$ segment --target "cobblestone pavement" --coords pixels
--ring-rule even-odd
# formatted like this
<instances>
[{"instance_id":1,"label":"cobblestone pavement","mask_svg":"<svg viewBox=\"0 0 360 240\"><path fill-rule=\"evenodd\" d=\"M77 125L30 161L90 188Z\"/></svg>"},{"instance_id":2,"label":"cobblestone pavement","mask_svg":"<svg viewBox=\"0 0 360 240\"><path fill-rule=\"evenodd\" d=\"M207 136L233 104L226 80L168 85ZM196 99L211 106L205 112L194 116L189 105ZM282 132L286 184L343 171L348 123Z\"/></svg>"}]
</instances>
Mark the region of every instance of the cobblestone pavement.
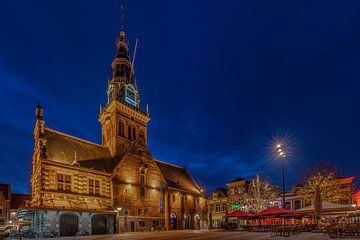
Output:
<instances>
[{"instance_id":1,"label":"cobblestone pavement","mask_svg":"<svg viewBox=\"0 0 360 240\"><path fill-rule=\"evenodd\" d=\"M79 237L59 238L59 240L71 239L78 240L98 240L102 239L107 240L149 240L179 240L183 239L194 240L238 240L236 239L245 240L282 240L286 239L299 240L307 239L312 240L326 240L330 239L329 236L325 236L321 233L301 233L297 235L289 237L271 237L271 233L248 232L230 231L219 231L211 230L207 231L185 230L180 231L158 232L132 233L127 233L112 235L99 236Z\"/></svg>"},{"instance_id":2,"label":"cobblestone pavement","mask_svg":"<svg viewBox=\"0 0 360 240\"><path fill-rule=\"evenodd\" d=\"M328 240L331 238L329 236L325 236L321 233L301 233L297 235L289 237L271 237L271 233L251 232L227 231L206 230L202 231L192 230L182 230L180 231L157 232L133 233L125 233L113 235L90 236L86 237L69 237L57 238L57 240L67 240L71 239L78 240L179 240L183 239L192 240L238 240L236 239L245 240L282 240L286 239L297 240ZM360 240L360 236L359 238L342 238L340 239L355 240Z\"/></svg>"}]
</instances>

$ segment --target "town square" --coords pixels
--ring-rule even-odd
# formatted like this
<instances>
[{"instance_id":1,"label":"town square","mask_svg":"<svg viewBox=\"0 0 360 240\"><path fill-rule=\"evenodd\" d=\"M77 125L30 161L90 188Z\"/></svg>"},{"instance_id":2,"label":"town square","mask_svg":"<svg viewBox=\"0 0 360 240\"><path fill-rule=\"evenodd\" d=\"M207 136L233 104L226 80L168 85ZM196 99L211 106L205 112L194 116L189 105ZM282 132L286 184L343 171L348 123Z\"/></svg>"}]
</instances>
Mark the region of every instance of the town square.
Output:
<instances>
[{"instance_id":1,"label":"town square","mask_svg":"<svg viewBox=\"0 0 360 240\"><path fill-rule=\"evenodd\" d=\"M0 239L211 239L360 239L360 173L358 151L360 147L360 73L360 31L360 1L305 1L301 2L246 0L206 1L146 1L142 0L126 1L19 1L0 2L1 31L0 36L1 121L0 156Z\"/></svg>"}]
</instances>

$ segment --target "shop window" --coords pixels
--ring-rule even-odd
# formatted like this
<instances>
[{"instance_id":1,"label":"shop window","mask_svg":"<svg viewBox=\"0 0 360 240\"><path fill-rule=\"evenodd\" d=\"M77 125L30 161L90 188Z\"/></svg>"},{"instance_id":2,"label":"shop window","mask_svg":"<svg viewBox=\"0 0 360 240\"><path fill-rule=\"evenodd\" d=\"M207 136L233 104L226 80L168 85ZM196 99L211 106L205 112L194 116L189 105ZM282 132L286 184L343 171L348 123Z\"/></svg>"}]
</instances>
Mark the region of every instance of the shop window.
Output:
<instances>
[{"instance_id":1,"label":"shop window","mask_svg":"<svg viewBox=\"0 0 360 240\"><path fill-rule=\"evenodd\" d=\"M144 229L146 227L145 222L146 221L140 220L139 223L139 228Z\"/></svg>"},{"instance_id":2,"label":"shop window","mask_svg":"<svg viewBox=\"0 0 360 240\"><path fill-rule=\"evenodd\" d=\"M62 174L58 173L57 176L57 189L58 191L71 192L71 175Z\"/></svg>"}]
</instances>

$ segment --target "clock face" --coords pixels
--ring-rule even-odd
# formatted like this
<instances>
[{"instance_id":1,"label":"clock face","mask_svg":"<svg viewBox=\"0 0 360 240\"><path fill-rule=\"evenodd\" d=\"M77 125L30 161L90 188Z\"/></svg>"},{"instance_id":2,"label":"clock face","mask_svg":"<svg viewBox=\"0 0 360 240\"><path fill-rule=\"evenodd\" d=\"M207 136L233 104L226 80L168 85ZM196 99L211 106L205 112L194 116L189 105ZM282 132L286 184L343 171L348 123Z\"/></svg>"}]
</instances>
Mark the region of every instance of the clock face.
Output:
<instances>
[{"instance_id":1,"label":"clock face","mask_svg":"<svg viewBox=\"0 0 360 240\"><path fill-rule=\"evenodd\" d=\"M136 106L137 102L136 96L136 92L133 86L131 85L126 85L125 98L126 102L127 102L132 105L135 106Z\"/></svg>"}]
</instances>

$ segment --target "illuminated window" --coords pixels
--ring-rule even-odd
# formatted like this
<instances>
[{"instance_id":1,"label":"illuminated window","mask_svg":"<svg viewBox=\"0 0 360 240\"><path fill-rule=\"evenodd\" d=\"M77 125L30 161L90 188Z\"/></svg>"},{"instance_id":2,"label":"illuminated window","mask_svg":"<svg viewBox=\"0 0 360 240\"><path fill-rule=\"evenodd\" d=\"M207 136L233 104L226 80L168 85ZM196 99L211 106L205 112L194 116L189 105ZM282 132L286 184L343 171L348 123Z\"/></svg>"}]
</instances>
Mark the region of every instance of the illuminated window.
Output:
<instances>
[{"instance_id":1,"label":"illuminated window","mask_svg":"<svg viewBox=\"0 0 360 240\"><path fill-rule=\"evenodd\" d=\"M94 179L89 179L89 194L92 195L100 195L100 180Z\"/></svg>"},{"instance_id":2,"label":"illuminated window","mask_svg":"<svg viewBox=\"0 0 360 240\"><path fill-rule=\"evenodd\" d=\"M57 190L60 191L71 192L71 175L62 174L58 173L57 176Z\"/></svg>"}]
</instances>

